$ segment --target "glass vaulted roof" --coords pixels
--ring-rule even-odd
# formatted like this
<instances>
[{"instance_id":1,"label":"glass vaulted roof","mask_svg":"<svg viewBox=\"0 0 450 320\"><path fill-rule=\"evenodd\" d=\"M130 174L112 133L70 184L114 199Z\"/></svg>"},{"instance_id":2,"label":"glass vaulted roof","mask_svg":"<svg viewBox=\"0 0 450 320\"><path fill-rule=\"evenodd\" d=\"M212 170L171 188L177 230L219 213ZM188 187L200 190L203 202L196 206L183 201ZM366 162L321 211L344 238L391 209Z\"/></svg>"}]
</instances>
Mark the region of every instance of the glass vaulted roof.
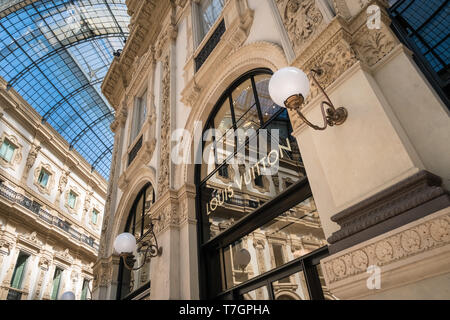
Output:
<instances>
[{"instance_id":1,"label":"glass vaulted roof","mask_svg":"<svg viewBox=\"0 0 450 320\"><path fill-rule=\"evenodd\" d=\"M108 179L114 138L109 126L114 118L114 111L101 93L101 84L113 59L113 54L123 48L128 32L129 18L124 0L85 0L77 1L37 0L8 1L0 0L0 75L34 108L42 115L42 121L50 124L68 141L72 148L79 152L102 176Z\"/></svg>"}]
</instances>

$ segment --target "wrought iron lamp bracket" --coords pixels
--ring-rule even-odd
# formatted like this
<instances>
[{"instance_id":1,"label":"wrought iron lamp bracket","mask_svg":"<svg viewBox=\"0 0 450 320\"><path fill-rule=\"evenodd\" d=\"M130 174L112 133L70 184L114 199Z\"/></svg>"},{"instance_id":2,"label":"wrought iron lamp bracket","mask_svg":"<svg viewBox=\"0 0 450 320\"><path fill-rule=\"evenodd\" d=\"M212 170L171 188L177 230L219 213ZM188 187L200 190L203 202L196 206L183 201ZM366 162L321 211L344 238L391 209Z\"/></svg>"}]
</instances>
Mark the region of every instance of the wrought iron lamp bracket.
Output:
<instances>
[{"instance_id":1,"label":"wrought iron lamp bracket","mask_svg":"<svg viewBox=\"0 0 450 320\"><path fill-rule=\"evenodd\" d=\"M131 271L135 271L140 269L147 263L147 259L156 257L162 255L162 248L158 244L156 236L154 232L154 226L153 221L159 221L161 218L151 218L150 221L149 229L146 234L144 234L142 238L138 241L139 245L137 252L140 253L144 252L144 257L142 265L134 269L134 265L136 261L135 256L131 253L123 253L120 255L123 259L124 265L127 269ZM144 241L144 240L150 233L151 239Z\"/></svg>"},{"instance_id":2,"label":"wrought iron lamp bracket","mask_svg":"<svg viewBox=\"0 0 450 320\"><path fill-rule=\"evenodd\" d=\"M325 130L329 126L341 125L345 122L348 116L347 110L343 107L335 108L329 97L326 93L323 88L317 80L315 74L319 76L323 74L323 69L311 69L310 75L317 86L323 94L327 100L321 102L321 109L324 121L324 125L321 127L313 124L308 120L306 118L301 111L301 107L305 101L304 97L300 94L291 96L285 101L285 105L288 109L296 111L300 118L309 126L315 130ZM325 111L325 104L328 107Z\"/></svg>"}]
</instances>

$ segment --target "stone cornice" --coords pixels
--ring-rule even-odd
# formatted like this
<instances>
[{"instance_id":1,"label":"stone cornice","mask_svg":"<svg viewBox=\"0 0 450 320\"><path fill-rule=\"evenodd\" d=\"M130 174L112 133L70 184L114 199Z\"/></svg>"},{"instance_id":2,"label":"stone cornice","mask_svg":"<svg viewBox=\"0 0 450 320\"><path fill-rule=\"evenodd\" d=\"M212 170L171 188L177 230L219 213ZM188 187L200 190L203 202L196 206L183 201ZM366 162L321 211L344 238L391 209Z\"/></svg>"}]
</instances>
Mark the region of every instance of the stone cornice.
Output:
<instances>
[{"instance_id":1,"label":"stone cornice","mask_svg":"<svg viewBox=\"0 0 450 320\"><path fill-rule=\"evenodd\" d=\"M114 108L117 109L121 98L132 80L132 67L136 58L142 57L149 48L150 44L155 43L157 37L163 27L161 23L167 15L168 10L175 5L173 0L148 0L142 1L130 0L126 2L128 7L128 13L131 14L130 31L130 35L119 57L115 57L102 85L102 92Z\"/></svg>"}]
</instances>

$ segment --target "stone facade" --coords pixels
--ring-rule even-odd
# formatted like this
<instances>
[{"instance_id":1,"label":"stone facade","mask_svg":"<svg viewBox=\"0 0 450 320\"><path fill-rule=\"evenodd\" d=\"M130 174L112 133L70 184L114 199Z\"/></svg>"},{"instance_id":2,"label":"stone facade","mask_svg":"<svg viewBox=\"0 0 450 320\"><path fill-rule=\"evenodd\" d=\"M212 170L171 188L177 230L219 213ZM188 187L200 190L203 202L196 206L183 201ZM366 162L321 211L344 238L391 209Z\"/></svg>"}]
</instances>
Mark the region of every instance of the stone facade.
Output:
<instances>
[{"instance_id":1,"label":"stone facade","mask_svg":"<svg viewBox=\"0 0 450 320\"><path fill-rule=\"evenodd\" d=\"M450 131L447 109L418 70L409 51L396 37L390 28L389 16L385 12L387 1L319 0L228 0L216 22L203 39L199 35L199 19L195 1L131 1L127 2L131 18L131 34L121 55L115 58L102 86L103 92L117 112L112 128L116 136L99 258L94 267L97 281L94 285L94 296L99 299L116 299L119 260L113 249L114 237L123 232L130 208L138 192L149 181L156 190L156 200L149 213L156 219L155 230L163 251L162 255L151 260L149 273L151 288L147 292L150 299L199 299L199 277L196 209L195 164L175 164L171 161L174 142L170 136L175 129L185 129L194 137L199 121L204 124L222 93L241 75L256 68L265 68L275 71L290 64L305 70L320 68L325 72L317 79L337 106L345 106L349 113L348 120L341 126L317 132L305 125L295 113L289 114L306 169L325 238L329 237L340 228L331 217L426 169L442 178L444 187L450 187L449 167L450 153L444 147ZM349 287L368 276L364 271L371 263L380 264L385 268L396 263L398 254L406 256L409 251L431 252L437 246L448 249L447 237L449 229L445 216L405 231L382 232L376 243L369 242L360 249L332 255L322 262L326 283L333 296L351 299L360 297L360 293L340 290L338 286L345 280ZM142 136L142 142L130 140L135 98L143 89L147 89L147 116L138 136ZM313 82L311 93L301 111L315 124L321 121L320 103L324 98ZM226 30L199 69L196 60L222 21ZM370 4L381 7L381 29L367 29L367 8ZM249 244L264 271L266 267L260 262L268 258L268 245L256 236ZM186 158L195 153L196 146L193 141L181 138L177 140ZM419 275L422 279L450 273L448 265L435 260L436 272ZM405 285L399 276L391 280L389 288ZM300 254L301 246L292 244L291 250ZM377 290L366 293L365 298L376 297ZM422 111L425 99L428 112ZM419 232L433 229L429 235ZM416 113L421 115L420 121L414 118Z\"/></svg>"},{"instance_id":2,"label":"stone facade","mask_svg":"<svg viewBox=\"0 0 450 320\"><path fill-rule=\"evenodd\" d=\"M0 78L0 107L2 111L0 119L0 146L7 138L16 148L11 161L0 161L0 299L14 298L25 300L51 299L55 267L62 270L60 286L57 298L66 291L73 291L80 298L84 280L91 281L94 277L92 267L97 258L106 192L107 182L97 172L92 172L88 163L76 151L70 151L68 143L49 125L41 123L41 117L12 89L7 90L5 81ZM12 287L12 278L19 255L28 255L20 288ZM72 208L68 201L70 191L77 196ZM92 212L94 208L99 214L97 224L92 222ZM39 179L43 169L49 175L46 183Z\"/></svg>"}]
</instances>

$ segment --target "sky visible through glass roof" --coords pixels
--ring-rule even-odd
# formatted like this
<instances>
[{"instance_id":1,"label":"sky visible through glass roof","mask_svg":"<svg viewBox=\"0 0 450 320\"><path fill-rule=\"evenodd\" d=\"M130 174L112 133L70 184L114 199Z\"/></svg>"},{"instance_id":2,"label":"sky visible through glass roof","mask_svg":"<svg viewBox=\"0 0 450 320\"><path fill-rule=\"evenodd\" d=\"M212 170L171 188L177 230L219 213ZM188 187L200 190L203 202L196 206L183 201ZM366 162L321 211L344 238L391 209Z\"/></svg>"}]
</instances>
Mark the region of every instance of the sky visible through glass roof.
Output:
<instances>
[{"instance_id":1,"label":"sky visible through glass roof","mask_svg":"<svg viewBox=\"0 0 450 320\"><path fill-rule=\"evenodd\" d=\"M109 126L114 119L114 111L101 93L101 84L113 59L113 53L123 48L128 32L129 18L124 0L114 0L50 1L35 1L17 10L8 10L0 13L0 75L34 108L42 115L43 119L57 130L77 152L81 154L105 179L109 178L110 165L114 138Z\"/></svg>"}]
</instances>

